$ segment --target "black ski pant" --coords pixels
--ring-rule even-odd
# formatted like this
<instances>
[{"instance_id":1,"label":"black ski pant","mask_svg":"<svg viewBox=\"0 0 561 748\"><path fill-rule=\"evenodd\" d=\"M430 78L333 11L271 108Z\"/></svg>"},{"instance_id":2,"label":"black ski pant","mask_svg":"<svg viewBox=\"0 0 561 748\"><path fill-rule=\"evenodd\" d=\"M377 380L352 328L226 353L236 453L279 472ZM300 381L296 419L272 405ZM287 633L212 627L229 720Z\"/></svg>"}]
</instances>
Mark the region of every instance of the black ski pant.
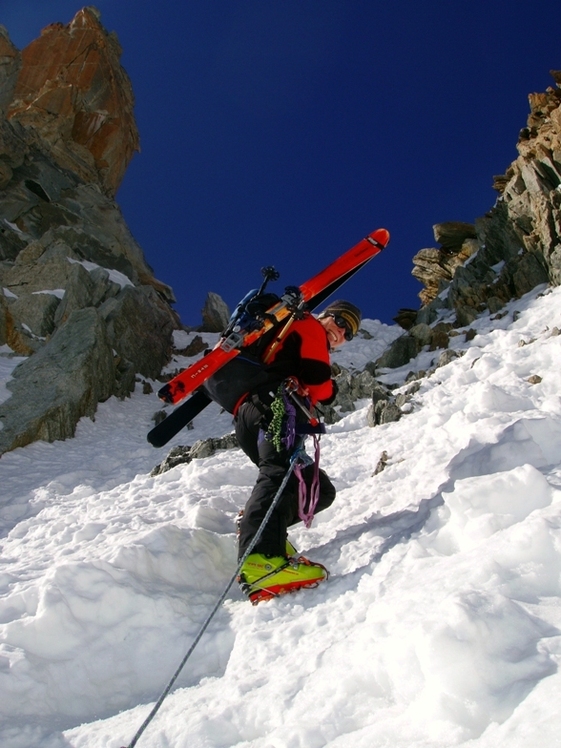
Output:
<instances>
[{"instance_id":1,"label":"black ski pant","mask_svg":"<svg viewBox=\"0 0 561 748\"><path fill-rule=\"evenodd\" d=\"M246 504L240 524L239 548L238 557L242 557L258 530L285 476L290 464L290 453L286 451L278 452L272 442L264 439L263 428L267 429L267 422L261 410L253 402L249 401L241 405L235 420L237 439L244 452L259 467L259 475L250 497ZM281 498L264 529L260 539L252 551L270 556L286 556L287 528L300 521L298 514L298 478L292 474ZM320 496L315 511L316 513L330 506L335 498L336 490L325 472L321 469L319 474L320 488ZM309 488L313 479L314 465L303 467L302 474Z\"/></svg>"}]
</instances>

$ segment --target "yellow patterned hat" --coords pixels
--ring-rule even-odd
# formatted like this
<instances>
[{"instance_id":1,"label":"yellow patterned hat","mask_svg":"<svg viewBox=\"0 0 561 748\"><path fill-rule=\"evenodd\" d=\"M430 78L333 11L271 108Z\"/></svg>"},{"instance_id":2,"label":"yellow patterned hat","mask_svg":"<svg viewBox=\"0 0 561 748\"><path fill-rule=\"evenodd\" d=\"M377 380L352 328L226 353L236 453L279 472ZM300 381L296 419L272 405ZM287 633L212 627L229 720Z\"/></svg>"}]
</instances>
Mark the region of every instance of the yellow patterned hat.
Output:
<instances>
[{"instance_id":1,"label":"yellow patterned hat","mask_svg":"<svg viewBox=\"0 0 561 748\"><path fill-rule=\"evenodd\" d=\"M357 334L360 326L362 317L360 309L355 305L350 302L343 300L336 300L328 305L328 307L320 314L320 318L328 316L338 316L344 319L348 324L353 336Z\"/></svg>"}]
</instances>

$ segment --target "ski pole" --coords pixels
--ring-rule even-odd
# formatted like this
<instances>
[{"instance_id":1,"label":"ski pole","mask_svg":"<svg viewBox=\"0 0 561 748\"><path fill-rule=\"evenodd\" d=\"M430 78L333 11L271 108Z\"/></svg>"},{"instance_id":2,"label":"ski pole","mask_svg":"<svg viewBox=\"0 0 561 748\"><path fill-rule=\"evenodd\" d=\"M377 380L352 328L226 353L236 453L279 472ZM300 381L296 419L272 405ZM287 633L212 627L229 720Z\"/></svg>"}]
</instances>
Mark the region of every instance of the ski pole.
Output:
<instances>
[{"instance_id":1,"label":"ski pole","mask_svg":"<svg viewBox=\"0 0 561 748\"><path fill-rule=\"evenodd\" d=\"M254 537L239 562L235 572L221 595L199 630L192 643L163 692L129 744L125 748L134 748L143 733L158 712L164 700L168 695L186 663L208 627L212 619L224 601L230 588L240 573L243 565L261 537L265 527L278 503L290 477L295 469L297 463L305 454L302 443L295 451L291 457L289 466L281 484Z\"/></svg>"}]
</instances>

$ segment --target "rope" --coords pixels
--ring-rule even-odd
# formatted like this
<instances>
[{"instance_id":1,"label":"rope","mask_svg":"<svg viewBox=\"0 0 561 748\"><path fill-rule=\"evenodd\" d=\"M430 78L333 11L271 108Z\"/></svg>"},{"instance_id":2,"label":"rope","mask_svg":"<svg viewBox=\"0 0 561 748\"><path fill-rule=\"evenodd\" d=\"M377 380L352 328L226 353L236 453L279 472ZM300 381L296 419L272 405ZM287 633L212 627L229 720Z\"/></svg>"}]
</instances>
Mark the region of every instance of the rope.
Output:
<instances>
[{"instance_id":1,"label":"rope","mask_svg":"<svg viewBox=\"0 0 561 748\"><path fill-rule=\"evenodd\" d=\"M303 447L299 446L291 457L289 466L284 478L257 532L239 562L235 572L221 595L201 627L194 640L169 682L147 717L138 730L126 748L134 748L143 733L158 712L164 700L168 695L181 672L209 625L212 619L224 601L232 584L236 581L243 565L259 540L294 470L303 452Z\"/></svg>"},{"instance_id":2,"label":"rope","mask_svg":"<svg viewBox=\"0 0 561 748\"><path fill-rule=\"evenodd\" d=\"M320 451L320 443L318 435L313 436L315 449L314 466L313 475L308 494L308 488L304 479L300 465L296 465L294 471L298 481L298 515L308 530L311 527L316 508L320 495L319 469Z\"/></svg>"}]
</instances>

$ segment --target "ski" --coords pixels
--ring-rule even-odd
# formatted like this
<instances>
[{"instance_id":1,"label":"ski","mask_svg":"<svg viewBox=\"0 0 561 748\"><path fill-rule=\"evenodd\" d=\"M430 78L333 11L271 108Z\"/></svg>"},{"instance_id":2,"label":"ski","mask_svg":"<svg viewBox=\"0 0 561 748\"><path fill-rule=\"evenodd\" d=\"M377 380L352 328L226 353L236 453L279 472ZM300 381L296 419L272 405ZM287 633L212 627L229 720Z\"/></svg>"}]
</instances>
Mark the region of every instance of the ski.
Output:
<instances>
[{"instance_id":1,"label":"ski","mask_svg":"<svg viewBox=\"0 0 561 748\"><path fill-rule=\"evenodd\" d=\"M286 295L267 311L267 318L260 329L249 332L241 331L222 338L213 350L177 375L159 390L158 395L164 402L174 404L194 392L191 398L150 431L147 437L149 442L157 447L164 445L211 402L210 398L202 391L195 392L203 383L223 366L238 355L242 348L251 344L278 322L288 317L292 313L291 298ZM368 262L385 248L389 241L389 232L385 229L378 229L367 236L312 278L301 285L299 291L307 309L312 310L321 304Z\"/></svg>"},{"instance_id":2,"label":"ski","mask_svg":"<svg viewBox=\"0 0 561 748\"><path fill-rule=\"evenodd\" d=\"M193 392L224 365L238 355L243 347L250 345L279 322L291 315L290 300L285 297L267 311L267 318L260 329L249 332L241 331L222 338L211 352L184 370L160 389L158 395L164 402L174 404ZM389 234L384 228L373 232L311 279L299 287L303 301L308 303L328 287L334 286L340 278L347 277L350 272L358 270L366 262L383 250L389 241Z\"/></svg>"},{"instance_id":3,"label":"ski","mask_svg":"<svg viewBox=\"0 0 561 748\"><path fill-rule=\"evenodd\" d=\"M156 448L162 447L166 444L189 423L207 407L212 401L203 390L199 390L174 410L162 421L158 424L148 433L147 438L150 444Z\"/></svg>"}]
</instances>

